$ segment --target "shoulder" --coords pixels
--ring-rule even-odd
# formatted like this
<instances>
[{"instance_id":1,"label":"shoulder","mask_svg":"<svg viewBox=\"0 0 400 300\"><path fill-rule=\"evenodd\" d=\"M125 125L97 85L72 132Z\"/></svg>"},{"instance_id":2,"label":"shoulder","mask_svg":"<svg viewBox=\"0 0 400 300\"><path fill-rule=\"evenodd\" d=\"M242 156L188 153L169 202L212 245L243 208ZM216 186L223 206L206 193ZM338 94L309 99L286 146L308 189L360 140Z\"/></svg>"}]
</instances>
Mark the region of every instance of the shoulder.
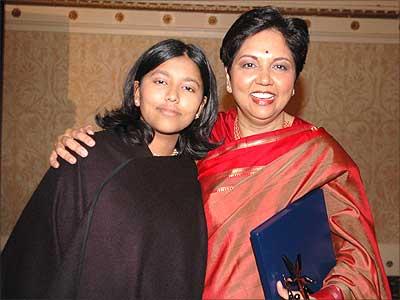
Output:
<instances>
[{"instance_id":1,"label":"shoulder","mask_svg":"<svg viewBox=\"0 0 400 300\"><path fill-rule=\"evenodd\" d=\"M51 182L56 190L55 194L59 200L56 205L59 220L65 220L72 219L78 222L87 208L93 200L94 196L105 180L120 166L132 158L139 158L148 155L146 152L147 147L142 145L131 145L126 143L117 135L111 131L106 130L95 133L94 138L96 142L94 147L84 146L88 151L88 155L86 158L78 157L76 164L62 163L60 169L50 169L46 182Z\"/></svg>"},{"instance_id":2,"label":"shoulder","mask_svg":"<svg viewBox=\"0 0 400 300\"><path fill-rule=\"evenodd\" d=\"M83 159L83 161L90 159L91 161L99 159L103 159L112 160L114 159L118 161L129 158L136 157L138 158L152 156L147 146L138 144L134 145L127 142L122 139L118 134L111 130L105 130L94 133L96 134L93 137L97 144L93 147L90 147L83 145L89 152L87 159Z\"/></svg>"},{"instance_id":3,"label":"shoulder","mask_svg":"<svg viewBox=\"0 0 400 300\"><path fill-rule=\"evenodd\" d=\"M304 120L298 117L295 117L292 126L311 126L312 131L305 131L304 134L307 138L305 139L312 141L309 145L313 147L317 147L321 151L329 151L337 164L343 164L350 168L358 168L358 167L351 157L341 144L323 127L319 127L310 122Z\"/></svg>"},{"instance_id":4,"label":"shoulder","mask_svg":"<svg viewBox=\"0 0 400 300\"><path fill-rule=\"evenodd\" d=\"M103 131L95 132L95 133L93 137L96 142L96 146L92 148L90 148L94 151L111 151L115 149L116 150L125 150L129 151L130 148L134 149L133 145L129 145L123 141L123 139L117 135L114 131L110 130L101 130Z\"/></svg>"},{"instance_id":5,"label":"shoulder","mask_svg":"<svg viewBox=\"0 0 400 300\"><path fill-rule=\"evenodd\" d=\"M355 169L358 173L359 171L358 165L355 162L350 155L334 136L332 136L323 126L318 128L319 135L319 139L316 139L316 141L321 147L326 148L322 151L327 151L331 154L333 161L335 164L344 166L347 169Z\"/></svg>"},{"instance_id":6,"label":"shoulder","mask_svg":"<svg viewBox=\"0 0 400 300\"><path fill-rule=\"evenodd\" d=\"M226 112L220 112L218 113L218 117L216 122L211 133L211 140L214 142L219 142L223 141L227 142L233 140L234 138L233 127L235 119L237 115L237 111L236 108L232 108Z\"/></svg>"},{"instance_id":7,"label":"shoulder","mask_svg":"<svg viewBox=\"0 0 400 300\"><path fill-rule=\"evenodd\" d=\"M218 113L218 117L216 123L217 124L224 124L227 126L232 125L237 115L237 110L236 108L232 108L227 111L221 111Z\"/></svg>"},{"instance_id":8,"label":"shoulder","mask_svg":"<svg viewBox=\"0 0 400 300\"><path fill-rule=\"evenodd\" d=\"M301 125L313 125L313 124L302 119L296 116L295 115L292 126Z\"/></svg>"},{"instance_id":9,"label":"shoulder","mask_svg":"<svg viewBox=\"0 0 400 300\"><path fill-rule=\"evenodd\" d=\"M58 173L58 176L65 177L79 177L84 183L88 180L90 180L92 184L95 179L100 180L125 161L132 158L140 158L152 156L148 148L146 145L133 145L127 143L115 133L110 130L103 130L105 131L96 132L93 137L96 142L95 146L91 147L81 144L88 152L88 156L84 158L80 157L77 157L77 163L74 165L61 161L61 167L53 172Z\"/></svg>"}]
</instances>

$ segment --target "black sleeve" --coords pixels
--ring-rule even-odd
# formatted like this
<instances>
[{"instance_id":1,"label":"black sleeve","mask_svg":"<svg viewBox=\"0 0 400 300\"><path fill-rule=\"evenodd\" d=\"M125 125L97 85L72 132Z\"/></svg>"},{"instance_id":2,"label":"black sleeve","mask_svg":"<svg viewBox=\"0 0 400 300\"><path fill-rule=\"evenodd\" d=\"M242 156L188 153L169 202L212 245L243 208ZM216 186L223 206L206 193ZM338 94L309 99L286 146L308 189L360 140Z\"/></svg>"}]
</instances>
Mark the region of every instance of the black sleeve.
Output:
<instances>
[{"instance_id":1,"label":"black sleeve","mask_svg":"<svg viewBox=\"0 0 400 300\"><path fill-rule=\"evenodd\" d=\"M61 261L65 247L73 233L82 216L85 204L81 187L79 165L73 166L62 165L61 170L49 169L42 180L24 209L7 242L1 256L1 293L2 299L13 298L40 298L45 295Z\"/></svg>"}]
</instances>

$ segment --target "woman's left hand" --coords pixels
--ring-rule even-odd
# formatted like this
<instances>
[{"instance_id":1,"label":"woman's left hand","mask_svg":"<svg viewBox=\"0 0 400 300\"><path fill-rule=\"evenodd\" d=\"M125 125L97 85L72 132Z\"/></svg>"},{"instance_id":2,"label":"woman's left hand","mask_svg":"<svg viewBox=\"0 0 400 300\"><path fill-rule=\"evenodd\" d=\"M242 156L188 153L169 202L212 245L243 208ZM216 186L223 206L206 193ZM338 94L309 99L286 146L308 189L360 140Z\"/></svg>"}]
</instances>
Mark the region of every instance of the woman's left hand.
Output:
<instances>
[{"instance_id":1,"label":"woman's left hand","mask_svg":"<svg viewBox=\"0 0 400 300\"><path fill-rule=\"evenodd\" d=\"M279 282L278 280L277 284L277 288L278 294L279 294L281 298L285 299L289 299L289 294L288 290L284 288L280 280ZM298 299L304 300L304 299L299 291L292 291L293 296L294 296L293 300ZM312 300L316 300L316 298L309 296L309 299Z\"/></svg>"}]
</instances>

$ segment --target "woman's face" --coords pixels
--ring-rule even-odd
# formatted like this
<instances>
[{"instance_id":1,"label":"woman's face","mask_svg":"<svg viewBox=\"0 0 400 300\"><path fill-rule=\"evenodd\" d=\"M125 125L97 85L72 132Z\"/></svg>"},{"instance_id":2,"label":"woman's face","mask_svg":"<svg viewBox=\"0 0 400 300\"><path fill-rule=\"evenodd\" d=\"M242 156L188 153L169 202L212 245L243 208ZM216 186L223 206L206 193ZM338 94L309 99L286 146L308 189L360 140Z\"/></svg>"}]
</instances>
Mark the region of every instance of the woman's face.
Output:
<instances>
[{"instance_id":1,"label":"woman's face","mask_svg":"<svg viewBox=\"0 0 400 300\"><path fill-rule=\"evenodd\" d=\"M260 129L271 130L281 128L282 119L279 117L292 95L296 76L295 65L291 52L286 43L284 38L280 32L273 29L267 29L256 34L246 39L239 50L234 59L231 68L230 75L227 74L228 85L230 84L235 101L238 106L239 121L242 126L260 131Z\"/></svg>"},{"instance_id":2,"label":"woman's face","mask_svg":"<svg viewBox=\"0 0 400 300\"><path fill-rule=\"evenodd\" d=\"M160 65L156 68L145 75L142 79L141 83L135 82L135 105L140 107L142 117L154 130L156 135L162 134L169 135L177 135L194 120L196 113L200 113L205 103L203 100L203 84L200 72L198 67L191 59L186 56L180 56L168 60Z\"/></svg>"}]
</instances>

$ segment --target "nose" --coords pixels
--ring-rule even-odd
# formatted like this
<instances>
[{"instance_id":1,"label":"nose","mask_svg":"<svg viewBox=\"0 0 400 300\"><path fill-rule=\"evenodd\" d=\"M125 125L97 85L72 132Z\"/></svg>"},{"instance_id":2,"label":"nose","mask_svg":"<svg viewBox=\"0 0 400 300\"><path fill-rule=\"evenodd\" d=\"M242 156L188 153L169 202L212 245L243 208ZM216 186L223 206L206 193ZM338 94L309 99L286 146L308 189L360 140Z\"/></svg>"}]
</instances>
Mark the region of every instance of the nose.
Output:
<instances>
[{"instance_id":1,"label":"nose","mask_svg":"<svg viewBox=\"0 0 400 300\"><path fill-rule=\"evenodd\" d=\"M272 80L269 71L264 69L260 69L256 79L256 83L265 86L267 86L272 84Z\"/></svg>"},{"instance_id":2,"label":"nose","mask_svg":"<svg viewBox=\"0 0 400 300\"><path fill-rule=\"evenodd\" d=\"M166 96L166 100L170 102L177 102L179 99L178 93L174 87L171 87L168 92Z\"/></svg>"}]
</instances>

